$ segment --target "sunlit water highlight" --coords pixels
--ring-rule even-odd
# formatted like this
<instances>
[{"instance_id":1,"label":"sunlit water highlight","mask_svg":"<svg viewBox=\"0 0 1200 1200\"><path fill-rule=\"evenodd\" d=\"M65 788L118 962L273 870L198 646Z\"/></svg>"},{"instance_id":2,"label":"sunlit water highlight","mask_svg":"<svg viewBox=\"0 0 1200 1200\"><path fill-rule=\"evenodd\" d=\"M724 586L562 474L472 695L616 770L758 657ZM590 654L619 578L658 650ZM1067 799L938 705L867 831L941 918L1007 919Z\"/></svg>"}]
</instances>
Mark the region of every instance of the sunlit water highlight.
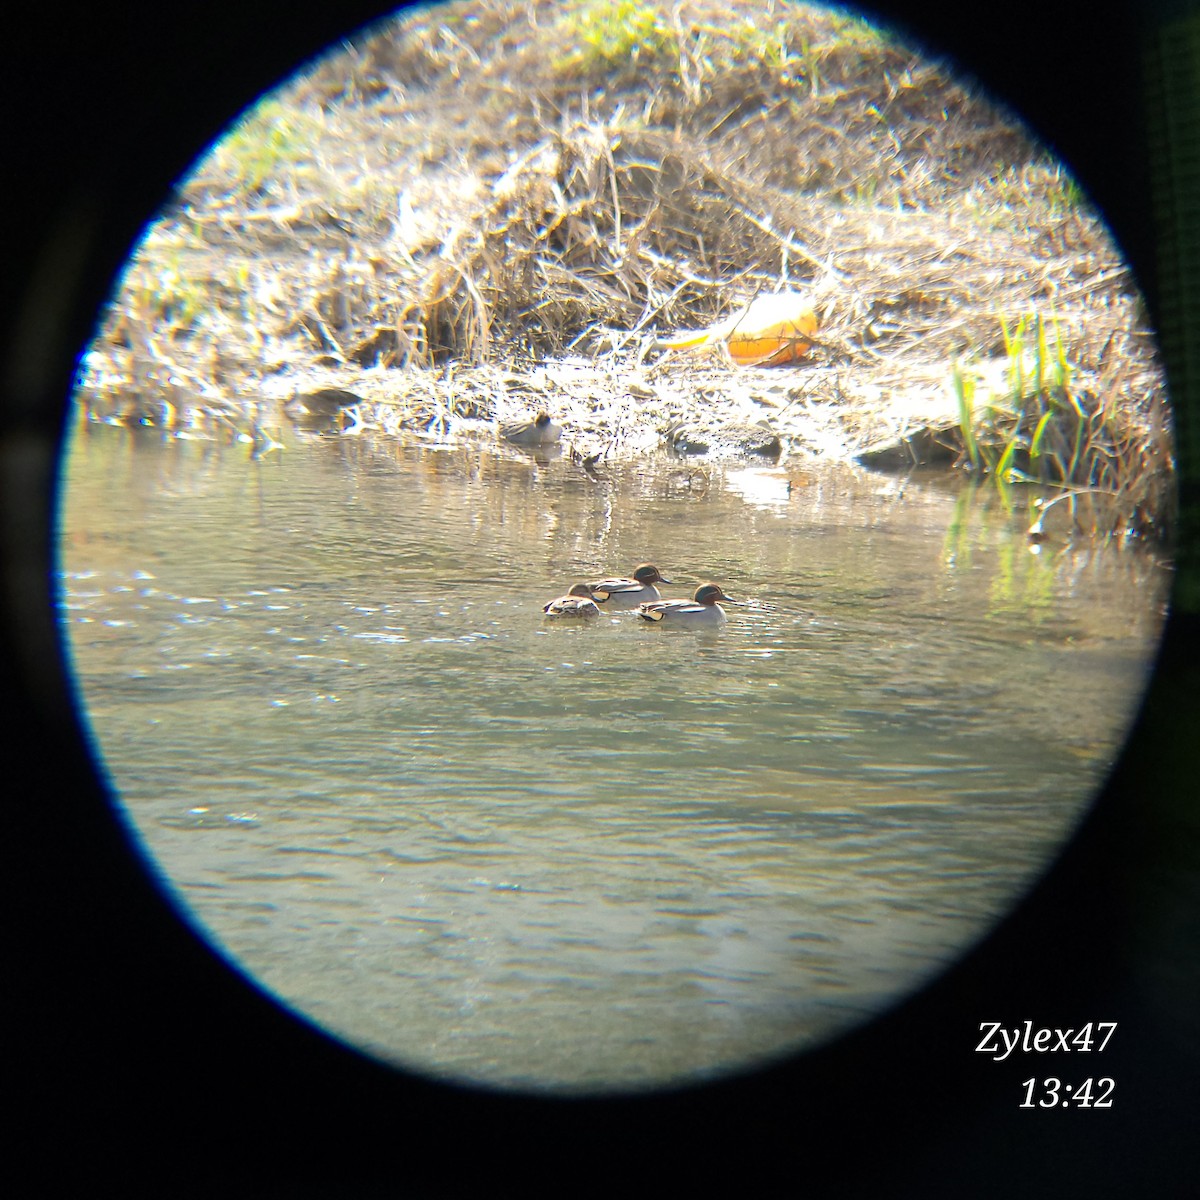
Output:
<instances>
[{"instance_id":1,"label":"sunlit water highlight","mask_svg":"<svg viewBox=\"0 0 1200 1200\"><path fill-rule=\"evenodd\" d=\"M287 1004L353 1045L413 1070L502 1086L583 1090L643 1087L707 1077L812 1045L880 1011L954 959L1011 908L1069 836L1119 750L1158 637L1168 574L1143 553L1057 546L1031 555L1022 533L1029 520L962 494L829 468L703 467L667 461L606 467L598 480L562 459L544 463L482 445L300 443L251 463L244 449L90 427L76 437L66 465L62 533L62 615L83 706L123 815L172 894L222 951ZM740 601L720 632L673 631L620 615L566 628L547 624L540 607L574 581L627 571L648 558L674 580L673 596L713 578Z\"/></svg>"}]
</instances>

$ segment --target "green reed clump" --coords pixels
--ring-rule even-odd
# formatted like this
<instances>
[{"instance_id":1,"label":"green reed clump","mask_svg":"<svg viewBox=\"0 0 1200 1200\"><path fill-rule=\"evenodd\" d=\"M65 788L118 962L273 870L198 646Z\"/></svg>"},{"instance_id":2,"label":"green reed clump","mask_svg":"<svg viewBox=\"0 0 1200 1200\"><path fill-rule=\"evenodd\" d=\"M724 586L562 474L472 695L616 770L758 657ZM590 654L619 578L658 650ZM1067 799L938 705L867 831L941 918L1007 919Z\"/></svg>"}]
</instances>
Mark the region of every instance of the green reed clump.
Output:
<instances>
[{"instance_id":1,"label":"green reed clump","mask_svg":"<svg viewBox=\"0 0 1200 1200\"><path fill-rule=\"evenodd\" d=\"M678 55L678 39L657 5L646 0L587 0L565 11L557 33L562 42L572 48L555 63L560 70L581 72L586 74L643 69L652 63Z\"/></svg>"},{"instance_id":2,"label":"green reed clump","mask_svg":"<svg viewBox=\"0 0 1200 1200\"><path fill-rule=\"evenodd\" d=\"M1089 521L1074 520L1089 533L1163 531L1172 501L1170 432L1163 397L1155 394L1139 406L1124 392L1119 374L1109 374L1088 390L1067 355L1056 317L1048 321L1037 313L1023 316L1012 327L1001 319L1006 355L1003 387L986 392L977 374L956 362L953 368L953 387L957 399L962 465L974 475L989 477L1002 491L1015 484L1038 484L1061 488L1066 494L1091 496ZM1030 532L1041 533L1041 518Z\"/></svg>"},{"instance_id":3,"label":"green reed clump","mask_svg":"<svg viewBox=\"0 0 1200 1200\"><path fill-rule=\"evenodd\" d=\"M282 169L292 169L310 157L318 123L310 115L289 107L277 100L267 100L241 118L226 137L217 144L214 154L220 168L230 179L229 192L240 195L256 193Z\"/></svg>"}]
</instances>

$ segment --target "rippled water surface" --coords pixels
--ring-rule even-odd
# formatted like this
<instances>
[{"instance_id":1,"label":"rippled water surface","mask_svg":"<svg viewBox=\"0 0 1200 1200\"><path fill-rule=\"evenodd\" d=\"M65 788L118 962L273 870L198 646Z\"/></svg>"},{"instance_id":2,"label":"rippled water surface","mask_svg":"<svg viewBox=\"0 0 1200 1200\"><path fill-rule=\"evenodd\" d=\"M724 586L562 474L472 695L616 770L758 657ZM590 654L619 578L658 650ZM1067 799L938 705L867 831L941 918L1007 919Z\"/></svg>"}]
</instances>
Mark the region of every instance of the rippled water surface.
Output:
<instances>
[{"instance_id":1,"label":"rippled water surface","mask_svg":"<svg viewBox=\"0 0 1200 1200\"><path fill-rule=\"evenodd\" d=\"M702 466L665 461L605 467L597 480L563 459L542 463L488 446L301 441L252 463L245 449L90 427L76 437L66 465L61 535L62 617L84 709L124 816L174 897L224 952L283 1001L355 1046L413 1070L506 1086L606 1090L704 1077L817 1043L895 1002L966 949L1018 901L1081 819L1133 716L1160 627L1167 573L1143 554L1053 544L1035 556L1022 537L1029 516L935 484L901 483L835 468ZM575 581L629 570L654 560L683 595L708 578L742 601L720 632L666 630L617 613L583 627L548 626L540 607Z\"/></svg>"}]
</instances>

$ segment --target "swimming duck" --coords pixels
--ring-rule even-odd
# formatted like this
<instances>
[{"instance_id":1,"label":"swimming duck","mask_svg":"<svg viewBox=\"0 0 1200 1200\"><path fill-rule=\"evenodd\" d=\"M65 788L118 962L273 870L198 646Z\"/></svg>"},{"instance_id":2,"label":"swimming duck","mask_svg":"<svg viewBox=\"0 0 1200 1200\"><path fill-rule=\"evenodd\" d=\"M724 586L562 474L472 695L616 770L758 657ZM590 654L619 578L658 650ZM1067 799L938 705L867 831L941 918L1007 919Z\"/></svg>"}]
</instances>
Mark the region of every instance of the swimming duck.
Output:
<instances>
[{"instance_id":1,"label":"swimming duck","mask_svg":"<svg viewBox=\"0 0 1200 1200\"><path fill-rule=\"evenodd\" d=\"M599 615L599 609L587 585L581 583L573 585L567 593L551 601L543 607L543 611L547 616L557 618L585 618Z\"/></svg>"},{"instance_id":2,"label":"swimming duck","mask_svg":"<svg viewBox=\"0 0 1200 1200\"><path fill-rule=\"evenodd\" d=\"M721 600L734 603L716 583L706 583L697 588L691 600L683 599L658 600L640 604L636 615L650 622L665 622L670 625L693 626L716 626L726 622L726 614L717 602Z\"/></svg>"},{"instance_id":3,"label":"swimming duck","mask_svg":"<svg viewBox=\"0 0 1200 1200\"><path fill-rule=\"evenodd\" d=\"M661 600L661 594L655 586L657 582L670 583L653 564L643 563L636 568L631 578L619 578L607 579L587 584L594 600L611 610L637 608L641 603Z\"/></svg>"},{"instance_id":4,"label":"swimming duck","mask_svg":"<svg viewBox=\"0 0 1200 1200\"><path fill-rule=\"evenodd\" d=\"M556 443L560 439L562 431L561 427L553 423L548 413L540 410L533 419L501 425L499 431L502 438L514 444L525 446L542 446Z\"/></svg>"}]
</instances>

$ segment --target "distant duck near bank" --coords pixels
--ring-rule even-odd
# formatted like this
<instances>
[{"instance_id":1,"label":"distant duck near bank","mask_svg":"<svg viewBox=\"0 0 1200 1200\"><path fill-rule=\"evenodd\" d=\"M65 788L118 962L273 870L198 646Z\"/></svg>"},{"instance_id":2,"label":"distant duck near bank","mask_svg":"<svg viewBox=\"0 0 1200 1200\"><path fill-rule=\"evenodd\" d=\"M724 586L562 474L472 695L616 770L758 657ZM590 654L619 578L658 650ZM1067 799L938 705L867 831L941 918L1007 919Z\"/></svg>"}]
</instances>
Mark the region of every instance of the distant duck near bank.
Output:
<instances>
[{"instance_id":1,"label":"distant duck near bank","mask_svg":"<svg viewBox=\"0 0 1200 1200\"><path fill-rule=\"evenodd\" d=\"M562 428L551 420L549 414L540 410L533 419L502 424L499 429L500 437L513 444L523 446L545 446L557 443L562 435Z\"/></svg>"},{"instance_id":2,"label":"distant duck near bank","mask_svg":"<svg viewBox=\"0 0 1200 1200\"><path fill-rule=\"evenodd\" d=\"M282 407L283 414L298 425L311 427L336 424L347 411L363 403L363 398L348 390L330 387L307 393L293 395Z\"/></svg>"}]
</instances>

